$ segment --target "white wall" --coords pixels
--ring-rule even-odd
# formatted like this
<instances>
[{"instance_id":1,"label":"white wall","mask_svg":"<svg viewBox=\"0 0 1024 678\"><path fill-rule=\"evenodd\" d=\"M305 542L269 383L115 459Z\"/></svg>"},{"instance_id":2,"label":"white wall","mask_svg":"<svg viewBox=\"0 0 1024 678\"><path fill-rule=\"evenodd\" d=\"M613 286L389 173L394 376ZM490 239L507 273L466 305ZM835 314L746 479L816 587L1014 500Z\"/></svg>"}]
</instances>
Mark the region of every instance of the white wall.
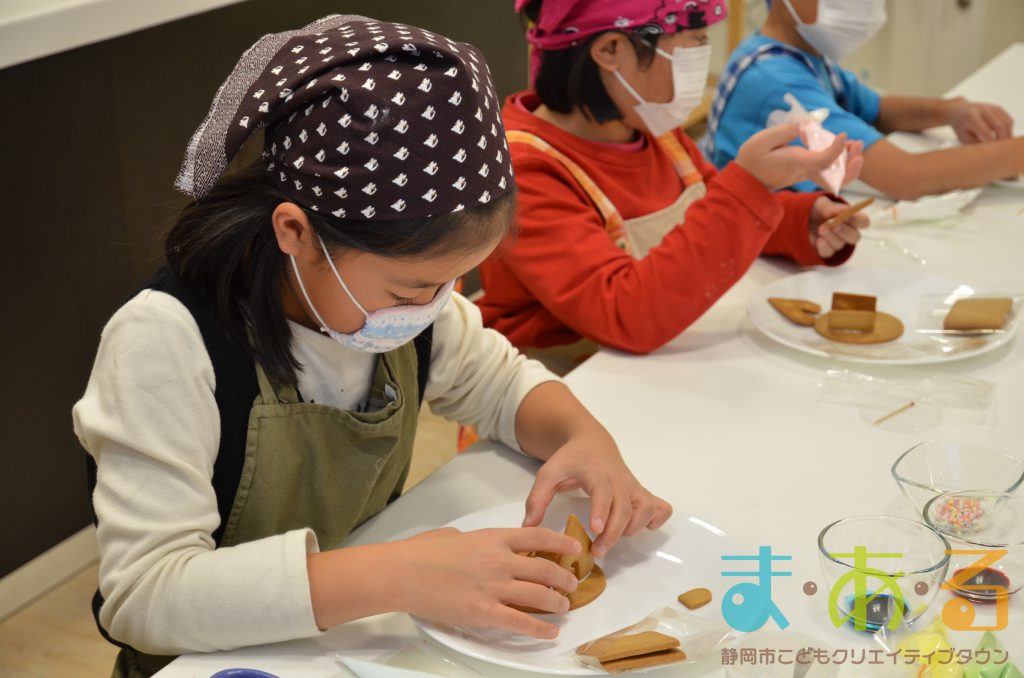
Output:
<instances>
[{"instance_id":1,"label":"white wall","mask_svg":"<svg viewBox=\"0 0 1024 678\"><path fill-rule=\"evenodd\" d=\"M1024 0L887 0L888 23L871 42L843 63L873 87L887 93L926 96L939 96L1014 42L1024 41ZM729 0L730 8L743 1L748 32L758 27L765 16L765 0ZM723 24L712 28L711 34L715 55L711 71L719 73L727 57L726 30ZM1024 87L1024 72L1019 81L1006 86Z\"/></svg>"}]
</instances>

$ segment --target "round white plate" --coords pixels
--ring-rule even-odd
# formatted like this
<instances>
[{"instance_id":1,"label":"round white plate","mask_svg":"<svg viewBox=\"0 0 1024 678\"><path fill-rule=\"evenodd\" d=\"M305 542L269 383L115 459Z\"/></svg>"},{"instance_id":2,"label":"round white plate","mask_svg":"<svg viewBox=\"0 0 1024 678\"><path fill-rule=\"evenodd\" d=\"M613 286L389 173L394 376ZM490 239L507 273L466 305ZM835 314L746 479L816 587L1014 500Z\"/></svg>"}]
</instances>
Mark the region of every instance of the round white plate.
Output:
<instances>
[{"instance_id":1,"label":"round white plate","mask_svg":"<svg viewBox=\"0 0 1024 678\"><path fill-rule=\"evenodd\" d=\"M1024 189L1024 177L1016 179L1010 179L1000 180L993 182L995 185L1010 188L1020 189Z\"/></svg>"},{"instance_id":2,"label":"round white plate","mask_svg":"<svg viewBox=\"0 0 1024 678\"><path fill-rule=\"evenodd\" d=\"M1011 340L1017 329L1017 308L1002 333L976 337L964 337L920 333L916 330L941 328L942 313L935 313L941 307L947 307L956 298L987 294L986 290L975 290L962 281L912 270L862 269L842 267L833 269L815 269L781 279L758 290L748 302L748 314L756 328L768 337L784 345L809 354L854 362L884 364L921 364L952 361L988 353ZM824 339L813 328L795 325L768 304L768 297L805 299L820 304L824 313L831 307L832 293L837 291L877 296L877 311L893 314L904 323L904 334L896 341L869 345L843 344Z\"/></svg>"},{"instance_id":3,"label":"round white plate","mask_svg":"<svg viewBox=\"0 0 1024 678\"><path fill-rule=\"evenodd\" d=\"M675 598L691 588L703 587L712 589L712 603L691 613L706 633L710 628L725 634L730 630L722 617L720 605L722 591L716 589L722 581L723 555L743 555L751 551L732 541L723 530L703 520L677 513L663 528L655 532L647 531L619 542L607 556L599 561L607 577L607 589L596 601L563 616L539 615L560 626L559 637L552 641L538 640L499 630L445 627L419 618L413 618L426 634L451 649L478 660L525 671L564 675L607 675L602 672L583 666L566 654L581 644L638 622L662 607L674 607L687 613ZM518 502L474 513L455 520L447 525L464 531L484 528L521 526L524 504ZM589 498L560 496L551 504L543 526L561 531L570 512L576 514L586 526L589 519Z\"/></svg>"}]
</instances>

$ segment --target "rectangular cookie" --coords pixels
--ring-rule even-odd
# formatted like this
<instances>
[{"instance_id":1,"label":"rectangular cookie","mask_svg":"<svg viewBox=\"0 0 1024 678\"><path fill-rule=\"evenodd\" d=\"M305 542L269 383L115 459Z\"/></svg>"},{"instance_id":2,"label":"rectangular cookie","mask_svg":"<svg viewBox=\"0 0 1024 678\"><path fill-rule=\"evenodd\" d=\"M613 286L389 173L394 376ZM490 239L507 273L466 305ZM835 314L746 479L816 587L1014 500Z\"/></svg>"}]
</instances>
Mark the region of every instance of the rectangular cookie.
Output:
<instances>
[{"instance_id":1,"label":"rectangular cookie","mask_svg":"<svg viewBox=\"0 0 1024 678\"><path fill-rule=\"evenodd\" d=\"M873 331L875 326L876 316L875 311L855 310L832 310L827 315L828 325L829 329L835 330L869 332Z\"/></svg>"},{"instance_id":2,"label":"rectangular cookie","mask_svg":"<svg viewBox=\"0 0 1024 678\"><path fill-rule=\"evenodd\" d=\"M679 639L654 631L648 631L635 634L631 634L614 637L604 637L590 643L588 648L584 649L585 645L577 649L578 654L596 657L603 664L611 661L678 648L680 644Z\"/></svg>"},{"instance_id":3,"label":"rectangular cookie","mask_svg":"<svg viewBox=\"0 0 1024 678\"><path fill-rule=\"evenodd\" d=\"M839 292L833 292L831 310L875 311L877 299L875 296L863 295Z\"/></svg>"},{"instance_id":4,"label":"rectangular cookie","mask_svg":"<svg viewBox=\"0 0 1024 678\"><path fill-rule=\"evenodd\" d=\"M677 649L671 649L658 652L615 660L602 663L602 667L611 673L617 673L634 669L643 668L684 661L688 658L684 651Z\"/></svg>"},{"instance_id":5,"label":"rectangular cookie","mask_svg":"<svg viewBox=\"0 0 1024 678\"><path fill-rule=\"evenodd\" d=\"M944 329L953 330L1000 329L1005 325L1014 304L1011 298L968 298L956 301L951 308L944 320Z\"/></svg>"}]
</instances>

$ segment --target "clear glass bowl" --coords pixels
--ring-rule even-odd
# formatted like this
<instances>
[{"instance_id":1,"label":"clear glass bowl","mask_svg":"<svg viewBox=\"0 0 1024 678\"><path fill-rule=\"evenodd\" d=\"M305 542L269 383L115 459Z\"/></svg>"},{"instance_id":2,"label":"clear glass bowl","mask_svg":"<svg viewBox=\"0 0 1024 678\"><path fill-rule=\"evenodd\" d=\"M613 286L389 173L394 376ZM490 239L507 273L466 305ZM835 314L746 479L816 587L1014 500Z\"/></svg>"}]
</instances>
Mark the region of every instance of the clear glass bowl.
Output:
<instances>
[{"instance_id":1,"label":"clear glass bowl","mask_svg":"<svg viewBox=\"0 0 1024 678\"><path fill-rule=\"evenodd\" d=\"M917 445L904 452L892 466L891 473L904 495L912 503L919 516L927 502L937 495L945 492L963 490L981 490L996 493L1013 493L1024 481L1024 460L985 448L946 441L929 441Z\"/></svg>"},{"instance_id":2,"label":"clear glass bowl","mask_svg":"<svg viewBox=\"0 0 1024 678\"><path fill-rule=\"evenodd\" d=\"M974 553L952 553L950 567L950 584L955 594L975 602L994 602L1024 588L1024 497L1012 494L977 491L959 491L940 494L927 503L923 512L926 523L946 537L954 551L973 551ZM977 565L985 557L998 558L984 567Z\"/></svg>"},{"instance_id":3,"label":"clear glass bowl","mask_svg":"<svg viewBox=\"0 0 1024 678\"><path fill-rule=\"evenodd\" d=\"M909 519L885 516L862 516L836 521L823 529L818 538L820 565L829 590L828 610L832 621L837 627L847 622L857 630L873 632L886 625L895 628L902 619L910 624L925 612L940 589L949 565L949 544L944 536L927 525Z\"/></svg>"}]
</instances>

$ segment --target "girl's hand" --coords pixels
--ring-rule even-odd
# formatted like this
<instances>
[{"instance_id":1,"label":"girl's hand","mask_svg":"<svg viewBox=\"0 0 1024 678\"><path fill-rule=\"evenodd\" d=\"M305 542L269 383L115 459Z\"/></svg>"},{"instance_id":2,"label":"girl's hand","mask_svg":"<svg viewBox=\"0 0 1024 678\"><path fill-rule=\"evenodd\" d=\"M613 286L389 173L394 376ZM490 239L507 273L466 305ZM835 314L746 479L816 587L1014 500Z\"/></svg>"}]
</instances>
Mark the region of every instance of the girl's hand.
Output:
<instances>
[{"instance_id":1,"label":"girl's hand","mask_svg":"<svg viewBox=\"0 0 1024 678\"><path fill-rule=\"evenodd\" d=\"M818 230L822 223L846 209L848 205L834 201L826 196L821 196L815 201L810 215L809 226L811 240L820 256L824 259L828 259L846 246L855 244L861 238L860 229L869 227L870 221L863 211L856 213L844 221L822 233Z\"/></svg>"},{"instance_id":2,"label":"girl's hand","mask_svg":"<svg viewBox=\"0 0 1024 678\"><path fill-rule=\"evenodd\" d=\"M580 543L565 535L545 528L487 529L465 532L450 528L433 530L393 544L396 549L398 577L394 583L399 591L398 610L450 625L500 628L542 639L552 639L558 635L557 626L507 606L513 604L559 613L568 611L568 599L558 591L569 593L576 589L578 582L570 572L543 558L530 558L520 554L541 551L571 555L579 551Z\"/></svg>"},{"instance_id":3,"label":"girl's hand","mask_svg":"<svg viewBox=\"0 0 1024 678\"><path fill-rule=\"evenodd\" d=\"M783 124L763 130L752 136L739 148L735 162L753 175L769 190L777 190L805 181L811 181L819 185L824 183L822 173L830 167L845 150L847 154L846 173L841 186L846 186L858 177L863 164L863 142L848 142L846 133L839 134L829 148L819 151L811 151L800 145L791 145L800 135L799 126L792 124Z\"/></svg>"},{"instance_id":4,"label":"girl's hand","mask_svg":"<svg viewBox=\"0 0 1024 678\"><path fill-rule=\"evenodd\" d=\"M526 515L522 525L529 527L539 525L555 494L581 488L591 497L590 531L597 536L592 548L594 555L600 557L606 554L623 534L631 537L645 527L652 530L661 527L673 513L668 503L652 494L641 485L626 466L612 437L599 427L586 436L580 435L572 437L542 465L526 502Z\"/></svg>"}]
</instances>

